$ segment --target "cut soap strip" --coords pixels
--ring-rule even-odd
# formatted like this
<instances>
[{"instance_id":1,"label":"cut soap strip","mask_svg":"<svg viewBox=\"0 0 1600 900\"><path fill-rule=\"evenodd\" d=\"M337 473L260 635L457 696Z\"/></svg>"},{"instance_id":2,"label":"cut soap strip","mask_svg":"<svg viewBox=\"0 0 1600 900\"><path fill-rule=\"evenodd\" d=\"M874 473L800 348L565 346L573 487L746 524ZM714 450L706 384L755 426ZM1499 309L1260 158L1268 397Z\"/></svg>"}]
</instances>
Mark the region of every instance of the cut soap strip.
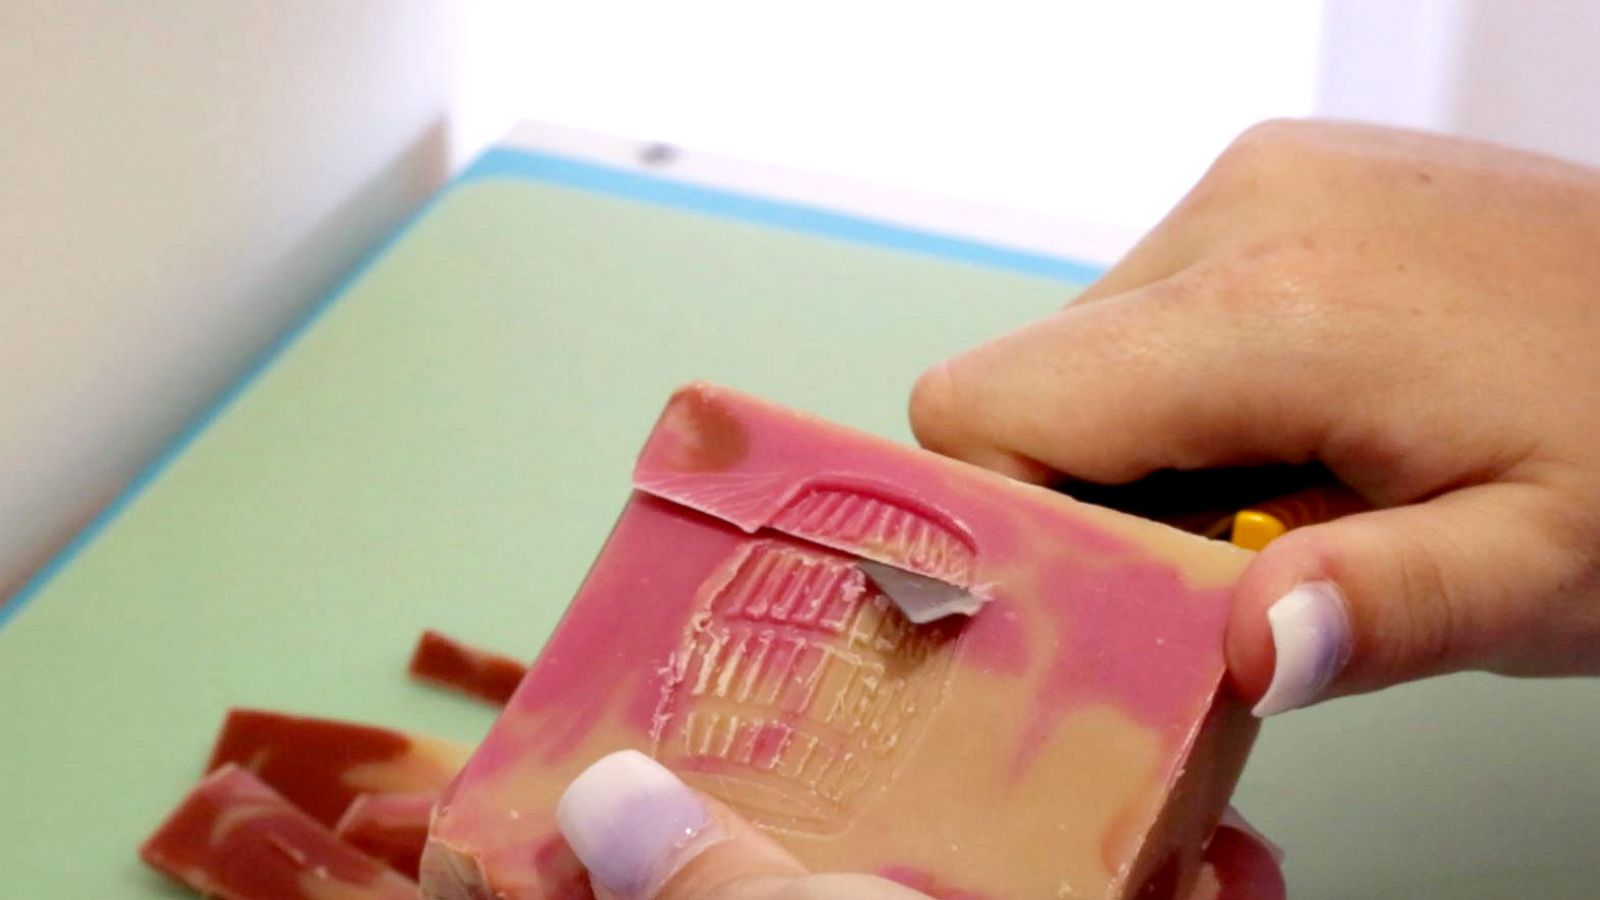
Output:
<instances>
[{"instance_id":1,"label":"cut soap strip","mask_svg":"<svg viewBox=\"0 0 1600 900\"><path fill-rule=\"evenodd\" d=\"M353 847L413 879L417 877L420 858L425 845L430 816L438 796L436 792L409 793L363 794L354 800L334 828L334 833Z\"/></svg>"},{"instance_id":2,"label":"cut soap strip","mask_svg":"<svg viewBox=\"0 0 1600 900\"><path fill-rule=\"evenodd\" d=\"M229 763L207 776L142 846L139 854L149 864L207 896L234 900L417 900L417 885L338 839L326 828L242 768Z\"/></svg>"},{"instance_id":3,"label":"cut soap strip","mask_svg":"<svg viewBox=\"0 0 1600 900\"><path fill-rule=\"evenodd\" d=\"M641 749L741 812L817 870L876 872L987 899L1055 896L1068 884L1078 898L1142 898L1144 888L1182 890L1197 878L1204 842L1218 821L1255 733L1256 721L1226 687L1221 645L1229 594L1250 553L1162 525L1094 507L920 450L903 447L721 388L695 384L673 396L639 458L632 497L561 624L472 760L441 798L422 866L423 891L433 898L519 900L565 897L554 808L564 786L590 762L616 749ZM977 614L914 625L862 570L863 558L988 598Z\"/></svg>"},{"instance_id":4,"label":"cut soap strip","mask_svg":"<svg viewBox=\"0 0 1600 900\"><path fill-rule=\"evenodd\" d=\"M505 705L526 673L526 666L514 659L468 645L433 630L422 633L409 664L409 672L416 678L461 692L496 705Z\"/></svg>"},{"instance_id":5,"label":"cut soap strip","mask_svg":"<svg viewBox=\"0 0 1600 900\"><path fill-rule=\"evenodd\" d=\"M140 851L146 861L203 892L237 898L305 897L309 900L355 900L396 896L394 881L380 878L369 883L341 879L328 880L316 860L360 853L414 880L431 812L439 790L456 774L470 750L463 745L370 725L251 709L232 709L224 720L206 768L211 773ZM289 873L271 866L261 869L257 857L263 842L299 862L312 861L309 875L301 873L302 893L286 893ZM490 669L521 666L500 657ZM416 886L408 883L402 896L418 897ZM459 645L431 632L435 644ZM231 838L236 825L249 828L237 839Z\"/></svg>"},{"instance_id":6,"label":"cut soap strip","mask_svg":"<svg viewBox=\"0 0 1600 900\"><path fill-rule=\"evenodd\" d=\"M232 709L228 713L206 769L210 772L232 762L245 768L319 822L331 828L359 794L382 792L438 792L457 772L470 753L469 747L442 740L360 723L300 716L254 709Z\"/></svg>"}]
</instances>

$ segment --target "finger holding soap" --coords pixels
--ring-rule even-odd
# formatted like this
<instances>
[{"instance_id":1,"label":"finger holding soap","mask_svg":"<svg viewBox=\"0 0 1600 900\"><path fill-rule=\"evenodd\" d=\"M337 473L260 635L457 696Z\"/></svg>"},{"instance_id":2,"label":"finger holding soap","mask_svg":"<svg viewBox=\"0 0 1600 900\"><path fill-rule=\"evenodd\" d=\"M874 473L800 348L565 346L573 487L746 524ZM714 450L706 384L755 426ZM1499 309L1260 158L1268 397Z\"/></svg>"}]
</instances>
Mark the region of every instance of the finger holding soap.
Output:
<instances>
[{"instance_id":1,"label":"finger holding soap","mask_svg":"<svg viewBox=\"0 0 1600 900\"><path fill-rule=\"evenodd\" d=\"M604 757L580 774L565 791L556 811L557 822L570 847L587 868L596 892L625 900L641 900L655 896L680 870L712 845L728 839L725 831L702 799L657 762L636 751L622 751Z\"/></svg>"},{"instance_id":2,"label":"finger holding soap","mask_svg":"<svg viewBox=\"0 0 1600 900\"><path fill-rule=\"evenodd\" d=\"M760 900L766 898L848 897L863 900L915 900L922 895L889 882L865 876L813 876L789 853L726 807L690 788L663 766L637 751L621 751L602 758L577 777L563 795L556 813L563 835L589 872L592 887L602 900Z\"/></svg>"},{"instance_id":3,"label":"finger holding soap","mask_svg":"<svg viewBox=\"0 0 1600 900\"><path fill-rule=\"evenodd\" d=\"M1263 690L1257 715L1278 714L1328 696L1358 692L1461 669L1483 667L1521 674L1560 674L1595 665L1572 636L1546 619L1574 562L1546 524L1548 498L1535 487L1495 483L1463 489L1424 503L1365 513L1288 533L1267 547L1239 583L1229 633L1229 667L1240 682Z\"/></svg>"},{"instance_id":4,"label":"finger holding soap","mask_svg":"<svg viewBox=\"0 0 1600 900\"><path fill-rule=\"evenodd\" d=\"M1163 468L1188 469L1310 459L1319 433L1296 409L1326 407L1334 400L1300 393L1290 400L1262 392L1261 383L1296 379L1305 361L1249 348L1239 342L1238 325L1219 309L1223 301L1205 284L1169 280L1084 306L1073 305L935 365L916 382L909 404L914 435L927 448L1040 484L1067 477L1109 484L1127 483Z\"/></svg>"}]
</instances>

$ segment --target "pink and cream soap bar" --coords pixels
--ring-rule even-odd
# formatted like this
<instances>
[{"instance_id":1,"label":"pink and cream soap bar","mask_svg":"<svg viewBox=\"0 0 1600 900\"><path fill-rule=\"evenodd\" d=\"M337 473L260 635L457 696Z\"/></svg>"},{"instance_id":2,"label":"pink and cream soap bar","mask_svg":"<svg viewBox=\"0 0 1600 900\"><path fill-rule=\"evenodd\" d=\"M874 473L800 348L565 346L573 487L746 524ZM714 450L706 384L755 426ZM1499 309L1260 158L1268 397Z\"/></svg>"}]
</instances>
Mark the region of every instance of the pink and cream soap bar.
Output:
<instances>
[{"instance_id":1,"label":"pink and cream soap bar","mask_svg":"<svg viewBox=\"0 0 1600 900\"><path fill-rule=\"evenodd\" d=\"M438 802L421 868L423 894L435 900L552 900L590 896L557 830L554 811L565 784L600 756L627 747L645 752L768 830L816 870L872 872L960 897L1171 898L1189 888L1253 739L1255 722L1227 687L1221 646L1228 598L1248 552L852 430L723 388L697 383L674 394L638 459L629 503L564 618L482 744ZM907 618L906 588L960 601Z\"/></svg>"}]
</instances>

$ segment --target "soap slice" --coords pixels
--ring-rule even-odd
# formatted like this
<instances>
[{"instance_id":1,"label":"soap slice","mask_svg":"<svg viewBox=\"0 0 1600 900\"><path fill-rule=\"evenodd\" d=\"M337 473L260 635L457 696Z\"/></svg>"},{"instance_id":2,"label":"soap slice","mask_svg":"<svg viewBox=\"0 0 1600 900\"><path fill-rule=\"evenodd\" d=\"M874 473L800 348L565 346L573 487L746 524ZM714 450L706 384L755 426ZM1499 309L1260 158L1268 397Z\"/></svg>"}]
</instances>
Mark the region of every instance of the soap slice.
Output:
<instances>
[{"instance_id":1,"label":"soap slice","mask_svg":"<svg viewBox=\"0 0 1600 900\"><path fill-rule=\"evenodd\" d=\"M206 768L208 772L233 763L246 769L323 825L332 827L355 798L362 793L440 791L467 760L471 749L463 745L366 724L291 715L256 709L232 709L228 713Z\"/></svg>"},{"instance_id":2,"label":"soap slice","mask_svg":"<svg viewBox=\"0 0 1600 900\"><path fill-rule=\"evenodd\" d=\"M396 871L415 879L426 840L432 810L438 798L437 792L363 794L355 798L333 829L335 835L363 853L388 865Z\"/></svg>"},{"instance_id":3,"label":"soap slice","mask_svg":"<svg viewBox=\"0 0 1600 900\"><path fill-rule=\"evenodd\" d=\"M506 703L526 673L526 666L517 660L471 646L432 630L427 630L422 635L410 661L409 672L416 678L456 690L497 705Z\"/></svg>"},{"instance_id":4,"label":"soap slice","mask_svg":"<svg viewBox=\"0 0 1600 900\"><path fill-rule=\"evenodd\" d=\"M228 763L206 777L141 848L140 855L150 865L205 895L233 900L417 900L417 885L348 845L243 768Z\"/></svg>"},{"instance_id":5,"label":"soap slice","mask_svg":"<svg viewBox=\"0 0 1600 900\"><path fill-rule=\"evenodd\" d=\"M597 757L626 747L649 753L768 830L815 870L878 872L968 898L1165 898L1188 890L1253 739L1256 722L1225 687L1222 641L1230 590L1251 554L1238 548L1076 501L917 449L904 447L718 387L694 384L673 396L639 458L631 499L566 616L484 742L440 801L421 869L424 893L437 900L563 897L542 849L560 846L553 810L567 782ZM962 590L982 605L973 613L914 625L860 567L864 559Z\"/></svg>"}]
</instances>

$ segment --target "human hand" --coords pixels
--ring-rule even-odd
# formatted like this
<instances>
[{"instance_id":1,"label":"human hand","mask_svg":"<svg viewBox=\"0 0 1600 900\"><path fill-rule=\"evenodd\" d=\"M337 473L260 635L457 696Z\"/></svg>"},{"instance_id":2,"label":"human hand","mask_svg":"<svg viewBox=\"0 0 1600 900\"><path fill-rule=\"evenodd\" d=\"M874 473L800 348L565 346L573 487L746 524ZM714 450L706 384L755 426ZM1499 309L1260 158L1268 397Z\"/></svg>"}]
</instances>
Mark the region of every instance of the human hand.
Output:
<instances>
[{"instance_id":1,"label":"human hand","mask_svg":"<svg viewBox=\"0 0 1600 900\"><path fill-rule=\"evenodd\" d=\"M1332 123L1272 122L1241 135L1176 209L1112 270L1064 310L935 366L919 380L910 403L914 432L930 448L1039 483L1069 478L1120 484L1159 470L1319 460L1379 509L1288 533L1257 556L1238 585L1227 635L1227 658L1234 680L1262 715L1448 671L1477 668L1513 675L1600 674L1600 172L1529 154L1420 134Z\"/></svg>"},{"instance_id":2,"label":"human hand","mask_svg":"<svg viewBox=\"0 0 1600 900\"><path fill-rule=\"evenodd\" d=\"M720 803L690 788L657 763L640 753L624 751L602 758L578 777L563 796L556 815L564 836L589 873L591 886L599 900L984 900L965 892L930 883L918 883L915 889L889 879L865 874L812 874L789 852ZM1236 817L1229 817L1213 834L1199 880L1187 900L1281 900L1285 893L1275 849Z\"/></svg>"}]
</instances>

